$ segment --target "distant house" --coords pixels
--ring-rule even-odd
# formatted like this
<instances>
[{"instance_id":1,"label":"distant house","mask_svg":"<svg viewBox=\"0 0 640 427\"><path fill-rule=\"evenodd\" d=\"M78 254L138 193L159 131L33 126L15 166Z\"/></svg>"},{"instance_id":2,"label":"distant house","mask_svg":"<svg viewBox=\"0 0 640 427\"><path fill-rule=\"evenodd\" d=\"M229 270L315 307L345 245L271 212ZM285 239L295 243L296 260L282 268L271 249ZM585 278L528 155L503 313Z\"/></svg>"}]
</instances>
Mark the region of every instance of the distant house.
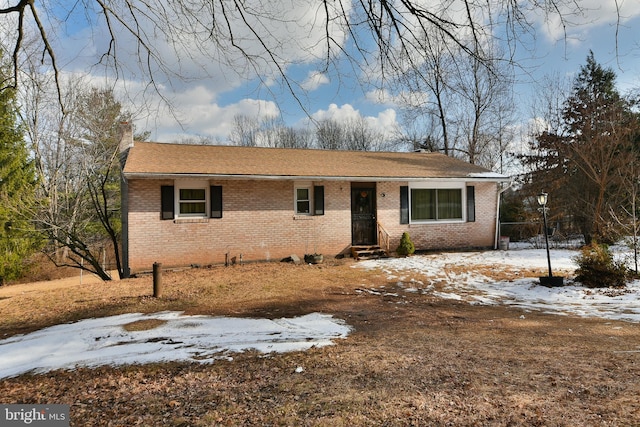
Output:
<instances>
[{"instance_id":1,"label":"distant house","mask_svg":"<svg viewBox=\"0 0 640 427\"><path fill-rule=\"evenodd\" d=\"M320 253L325 256L350 255L352 246L379 245L394 251L404 231L409 233L417 249L429 250L473 248L490 248L495 246L499 186L506 178L480 167L436 153L412 152L363 152L196 145L134 142L129 131L121 143L123 167L123 263L128 274L150 270L156 261L168 266L221 264L228 260L279 260L294 254L301 258L306 254Z\"/></svg>"}]
</instances>

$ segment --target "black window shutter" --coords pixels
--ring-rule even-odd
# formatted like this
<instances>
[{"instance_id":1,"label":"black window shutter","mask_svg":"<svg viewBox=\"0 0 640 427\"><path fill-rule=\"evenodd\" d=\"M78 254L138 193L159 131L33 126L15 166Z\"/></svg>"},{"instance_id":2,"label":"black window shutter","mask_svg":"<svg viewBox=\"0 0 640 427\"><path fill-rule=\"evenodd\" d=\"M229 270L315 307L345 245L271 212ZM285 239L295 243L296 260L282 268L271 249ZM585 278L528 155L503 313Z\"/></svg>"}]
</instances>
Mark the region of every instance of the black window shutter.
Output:
<instances>
[{"instance_id":1,"label":"black window shutter","mask_svg":"<svg viewBox=\"0 0 640 427\"><path fill-rule=\"evenodd\" d=\"M210 186L210 203L211 207L210 212L210 218L222 218L222 212L223 208L222 199L222 186Z\"/></svg>"},{"instance_id":2,"label":"black window shutter","mask_svg":"<svg viewBox=\"0 0 640 427\"><path fill-rule=\"evenodd\" d=\"M325 211L324 202L324 186L314 186L314 215L324 215Z\"/></svg>"},{"instance_id":3,"label":"black window shutter","mask_svg":"<svg viewBox=\"0 0 640 427\"><path fill-rule=\"evenodd\" d=\"M161 220L174 220L175 211L174 190L174 186L161 186Z\"/></svg>"},{"instance_id":4,"label":"black window shutter","mask_svg":"<svg viewBox=\"0 0 640 427\"><path fill-rule=\"evenodd\" d=\"M473 186L467 186L467 222L475 222L475 187Z\"/></svg>"},{"instance_id":5,"label":"black window shutter","mask_svg":"<svg viewBox=\"0 0 640 427\"><path fill-rule=\"evenodd\" d=\"M400 224L409 224L409 197L408 186L400 186Z\"/></svg>"}]
</instances>

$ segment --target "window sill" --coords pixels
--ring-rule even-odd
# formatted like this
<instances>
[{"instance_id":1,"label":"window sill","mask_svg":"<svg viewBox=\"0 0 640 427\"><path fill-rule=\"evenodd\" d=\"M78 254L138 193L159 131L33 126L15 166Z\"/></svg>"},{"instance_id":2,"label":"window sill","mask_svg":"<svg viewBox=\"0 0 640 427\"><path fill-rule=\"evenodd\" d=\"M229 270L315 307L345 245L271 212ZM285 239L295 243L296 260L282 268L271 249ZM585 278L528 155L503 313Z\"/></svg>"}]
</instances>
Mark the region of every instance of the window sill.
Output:
<instances>
[{"instance_id":1,"label":"window sill","mask_svg":"<svg viewBox=\"0 0 640 427\"><path fill-rule=\"evenodd\" d=\"M456 219L454 220L442 220L426 221L422 221L410 222L409 225L413 225L417 226L422 225L431 225L452 224L462 224L467 222L465 221L460 219Z\"/></svg>"},{"instance_id":2,"label":"window sill","mask_svg":"<svg viewBox=\"0 0 640 427\"><path fill-rule=\"evenodd\" d=\"M174 219L174 223L207 223L209 222L209 218L176 218L178 219Z\"/></svg>"},{"instance_id":3,"label":"window sill","mask_svg":"<svg viewBox=\"0 0 640 427\"><path fill-rule=\"evenodd\" d=\"M293 220L313 220L313 215L307 214L296 214L293 216Z\"/></svg>"}]
</instances>

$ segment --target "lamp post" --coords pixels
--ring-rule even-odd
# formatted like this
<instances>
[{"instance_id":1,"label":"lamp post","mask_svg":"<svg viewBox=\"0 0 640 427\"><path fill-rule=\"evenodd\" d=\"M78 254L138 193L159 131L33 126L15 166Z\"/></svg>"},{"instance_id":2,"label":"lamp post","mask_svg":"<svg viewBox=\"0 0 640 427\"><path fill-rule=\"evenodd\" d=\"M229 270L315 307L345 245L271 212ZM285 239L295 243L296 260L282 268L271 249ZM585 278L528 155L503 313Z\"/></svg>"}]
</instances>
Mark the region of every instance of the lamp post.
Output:
<instances>
[{"instance_id":1,"label":"lamp post","mask_svg":"<svg viewBox=\"0 0 640 427\"><path fill-rule=\"evenodd\" d=\"M552 273L548 238L547 215L546 216L547 209L546 205L548 200L548 193L543 192L537 196L537 202L541 207L543 215L543 231L545 239L546 250L548 265L548 277L540 277L540 283L545 286L563 286L563 277L554 277Z\"/></svg>"}]
</instances>

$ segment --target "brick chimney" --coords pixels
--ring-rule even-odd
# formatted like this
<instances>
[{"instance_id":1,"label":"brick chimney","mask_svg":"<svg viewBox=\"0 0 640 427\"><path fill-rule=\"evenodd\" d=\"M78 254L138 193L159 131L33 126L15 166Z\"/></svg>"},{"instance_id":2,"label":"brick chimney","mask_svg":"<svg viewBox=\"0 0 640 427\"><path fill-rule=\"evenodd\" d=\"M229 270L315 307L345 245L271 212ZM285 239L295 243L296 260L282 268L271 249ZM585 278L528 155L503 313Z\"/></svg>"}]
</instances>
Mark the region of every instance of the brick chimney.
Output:
<instances>
[{"instance_id":1,"label":"brick chimney","mask_svg":"<svg viewBox=\"0 0 640 427\"><path fill-rule=\"evenodd\" d=\"M134 146L133 131L131 123L127 122L121 122L120 125L121 136L119 146L120 153L123 153Z\"/></svg>"}]
</instances>

